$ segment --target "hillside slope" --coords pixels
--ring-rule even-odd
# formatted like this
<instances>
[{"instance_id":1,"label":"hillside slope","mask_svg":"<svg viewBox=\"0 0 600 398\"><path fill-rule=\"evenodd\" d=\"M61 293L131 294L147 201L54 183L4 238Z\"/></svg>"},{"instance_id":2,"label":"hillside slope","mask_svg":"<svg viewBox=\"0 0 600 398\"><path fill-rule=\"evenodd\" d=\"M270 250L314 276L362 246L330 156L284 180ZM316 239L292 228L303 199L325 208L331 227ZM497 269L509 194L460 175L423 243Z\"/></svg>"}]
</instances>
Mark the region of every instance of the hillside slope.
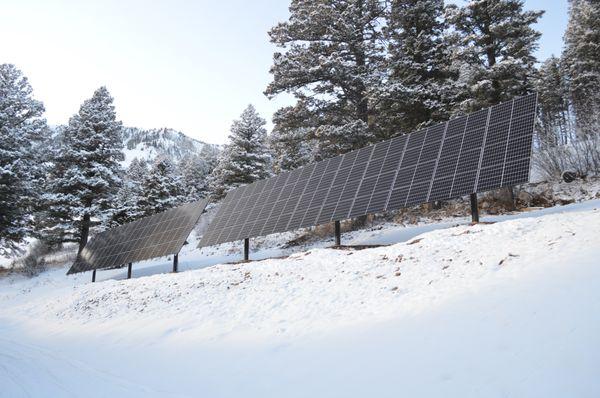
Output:
<instances>
[{"instance_id":1,"label":"hillside slope","mask_svg":"<svg viewBox=\"0 0 600 398\"><path fill-rule=\"evenodd\" d=\"M356 251L316 248L286 257L242 264L226 264L174 274L163 274L90 284L88 275L63 276L67 268L52 270L30 280L16 278L0 280L0 396L179 396L392 397L403 395L414 397L494 397L517 396L540 397L598 397L600 384L596 374L600 356L600 273L600 200L501 219L494 224L464 225L434 230L418 235L399 227L378 233L408 239L392 246ZM123 269L102 273L105 277L123 277Z\"/></svg>"},{"instance_id":2,"label":"hillside slope","mask_svg":"<svg viewBox=\"0 0 600 398\"><path fill-rule=\"evenodd\" d=\"M215 158L220 150L220 146L213 144L208 144L191 138L180 132L166 128L145 130L137 128L125 128L123 132L125 159L124 165L129 165L134 158L142 160L151 160L159 155L163 155L167 156L176 162L189 155L197 155L206 160L210 158Z\"/></svg>"}]
</instances>

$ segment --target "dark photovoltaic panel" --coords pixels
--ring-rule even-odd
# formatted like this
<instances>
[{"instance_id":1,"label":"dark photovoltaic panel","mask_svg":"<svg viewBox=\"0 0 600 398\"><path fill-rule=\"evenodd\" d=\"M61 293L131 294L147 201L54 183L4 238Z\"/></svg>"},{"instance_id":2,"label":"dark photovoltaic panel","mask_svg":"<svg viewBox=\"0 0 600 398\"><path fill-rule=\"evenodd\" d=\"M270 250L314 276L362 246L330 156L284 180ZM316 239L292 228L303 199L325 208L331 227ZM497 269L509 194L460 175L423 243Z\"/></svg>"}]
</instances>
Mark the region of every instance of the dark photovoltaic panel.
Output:
<instances>
[{"instance_id":1,"label":"dark photovoltaic panel","mask_svg":"<svg viewBox=\"0 0 600 398\"><path fill-rule=\"evenodd\" d=\"M199 201L180 206L97 234L89 241L68 272L69 274L96 269L105 269L116 268L131 263L178 253L181 249L190 233L198 221L208 202L207 198Z\"/></svg>"},{"instance_id":2,"label":"dark photovoltaic panel","mask_svg":"<svg viewBox=\"0 0 600 398\"><path fill-rule=\"evenodd\" d=\"M535 121L537 94L532 94L402 136L370 146L236 189L226 196L213 222L201 240L199 247L327 223L333 221L415 205L422 203L459 197L468 194L528 182L529 175L533 129Z\"/></svg>"}]
</instances>

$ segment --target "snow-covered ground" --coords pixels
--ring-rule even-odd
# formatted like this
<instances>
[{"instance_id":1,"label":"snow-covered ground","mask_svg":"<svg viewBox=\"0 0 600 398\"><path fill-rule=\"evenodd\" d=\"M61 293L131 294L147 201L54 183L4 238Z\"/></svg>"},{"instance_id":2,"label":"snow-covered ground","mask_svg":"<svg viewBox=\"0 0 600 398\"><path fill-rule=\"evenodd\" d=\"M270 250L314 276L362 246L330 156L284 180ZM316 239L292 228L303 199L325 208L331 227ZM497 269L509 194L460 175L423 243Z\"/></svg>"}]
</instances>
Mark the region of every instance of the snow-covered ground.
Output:
<instances>
[{"instance_id":1,"label":"snow-covered ground","mask_svg":"<svg viewBox=\"0 0 600 398\"><path fill-rule=\"evenodd\" d=\"M355 251L329 249L325 240L302 252L262 242L253 259L290 255L242 264L223 264L241 258L240 247L232 245L198 250L190 243L181 255L180 274L159 273L171 269L167 260L134 265L134 279L124 281L126 270L100 271L97 284L89 283L90 273L65 277L67 267L50 270L31 280L15 276L0 280L0 397L34 396L257 397L600 397L600 199L572 205L513 215L483 218L496 223L471 226L464 219L405 228L391 224L343 235L344 244L395 243L391 246Z\"/></svg>"}]
</instances>

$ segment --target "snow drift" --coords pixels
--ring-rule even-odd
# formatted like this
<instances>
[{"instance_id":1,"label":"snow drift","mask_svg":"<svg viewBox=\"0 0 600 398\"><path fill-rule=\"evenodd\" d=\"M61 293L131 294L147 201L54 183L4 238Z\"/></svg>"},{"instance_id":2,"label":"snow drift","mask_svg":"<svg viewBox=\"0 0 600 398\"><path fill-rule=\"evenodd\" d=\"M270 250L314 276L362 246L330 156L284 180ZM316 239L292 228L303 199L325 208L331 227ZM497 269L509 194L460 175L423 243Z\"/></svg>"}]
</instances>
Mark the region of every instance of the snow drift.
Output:
<instances>
[{"instance_id":1,"label":"snow drift","mask_svg":"<svg viewBox=\"0 0 600 398\"><path fill-rule=\"evenodd\" d=\"M595 375L600 357L600 281L597 259L600 254L600 200L546 212L490 224L464 225L428 232L391 246L356 251L316 248L281 259L270 259L243 264L225 264L179 273L88 283L89 275L64 276L64 269L54 270L31 280L12 279L0 281L0 362L0 396L104 396L110 394L126 396L272 396L301 397L428 396L493 397L497 396L590 397L600 395L600 383Z\"/></svg>"}]
</instances>

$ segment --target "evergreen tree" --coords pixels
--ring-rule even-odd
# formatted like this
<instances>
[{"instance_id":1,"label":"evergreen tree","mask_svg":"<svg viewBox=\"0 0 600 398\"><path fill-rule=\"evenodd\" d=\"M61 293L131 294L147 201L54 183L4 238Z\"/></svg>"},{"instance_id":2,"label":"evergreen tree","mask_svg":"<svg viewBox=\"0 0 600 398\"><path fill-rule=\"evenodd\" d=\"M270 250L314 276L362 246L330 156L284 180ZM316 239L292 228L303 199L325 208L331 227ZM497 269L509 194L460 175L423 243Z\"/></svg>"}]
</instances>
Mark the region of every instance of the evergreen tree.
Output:
<instances>
[{"instance_id":1,"label":"evergreen tree","mask_svg":"<svg viewBox=\"0 0 600 398\"><path fill-rule=\"evenodd\" d=\"M135 157L127 169L121 186L114 201L113 211L110 226L120 225L140 219L144 214L140 206L143 196L142 183L149 173L149 169L146 160L141 160Z\"/></svg>"},{"instance_id":2,"label":"evergreen tree","mask_svg":"<svg viewBox=\"0 0 600 398\"><path fill-rule=\"evenodd\" d=\"M220 148L210 145L204 145L200 151L199 157L203 159L207 175L210 175L216 166L218 162L218 157L220 152Z\"/></svg>"},{"instance_id":3,"label":"evergreen tree","mask_svg":"<svg viewBox=\"0 0 600 398\"><path fill-rule=\"evenodd\" d=\"M568 89L564 77L560 59L552 56L541 65L538 75L536 89L538 93L539 123L536 123L541 144L552 146L559 144L565 144L572 138L571 135L572 130Z\"/></svg>"},{"instance_id":4,"label":"evergreen tree","mask_svg":"<svg viewBox=\"0 0 600 398\"><path fill-rule=\"evenodd\" d=\"M169 209L175 207L183 202L185 198L181 185L181 179L173 162L168 158L164 156L159 156L154 161L149 171L142 181L142 195L138 203L139 210L146 216L152 215Z\"/></svg>"},{"instance_id":5,"label":"evergreen tree","mask_svg":"<svg viewBox=\"0 0 600 398\"><path fill-rule=\"evenodd\" d=\"M208 196L208 176L210 172L210 166L204 159L197 155L189 155L182 159L179 164L179 173L181 176L181 182L182 188L186 197L187 201L194 201Z\"/></svg>"},{"instance_id":6,"label":"evergreen tree","mask_svg":"<svg viewBox=\"0 0 600 398\"><path fill-rule=\"evenodd\" d=\"M565 38L565 47L563 58L570 91L570 95L575 112L577 126L583 134L599 133L600 129L600 73L600 3L595 0L570 0L570 16Z\"/></svg>"},{"instance_id":7,"label":"evergreen tree","mask_svg":"<svg viewBox=\"0 0 600 398\"><path fill-rule=\"evenodd\" d=\"M226 172L228 165L230 153L229 146L225 145L217 160L217 166L213 170L208 179L209 189L212 200L219 200L225 197L228 191L235 188L235 186L228 186L225 182L228 176Z\"/></svg>"},{"instance_id":8,"label":"evergreen tree","mask_svg":"<svg viewBox=\"0 0 600 398\"><path fill-rule=\"evenodd\" d=\"M385 11L385 3L378 0L291 0L289 20L276 25L269 33L272 42L283 50L275 53L271 71L274 80L268 85L265 93L271 97L283 92L292 93L310 112L311 120L306 124L340 126L349 125L354 126L359 121L366 125L371 123L375 101L372 97L383 78L382 70L383 60L382 27ZM349 142L362 140L348 137Z\"/></svg>"},{"instance_id":9,"label":"evergreen tree","mask_svg":"<svg viewBox=\"0 0 600 398\"><path fill-rule=\"evenodd\" d=\"M269 138L269 143L273 157L273 168L276 173L292 170L303 166L312 161L312 140L308 139L311 135L311 129L305 128L284 129L280 128L275 128Z\"/></svg>"},{"instance_id":10,"label":"evergreen tree","mask_svg":"<svg viewBox=\"0 0 600 398\"><path fill-rule=\"evenodd\" d=\"M456 54L461 62L461 80L467 87L466 99L460 105L461 110L470 111L478 110L532 91L536 72L534 65L536 61L534 54L541 34L532 27L542 15L544 11L523 11L523 0L471 0L461 8L455 5L448 6L448 18L455 30Z\"/></svg>"},{"instance_id":11,"label":"evergreen tree","mask_svg":"<svg viewBox=\"0 0 600 398\"><path fill-rule=\"evenodd\" d=\"M131 162L127 169L126 174L126 178L131 182L137 185L140 185L144 178L148 174L149 168L148 161L144 159L140 159L135 157Z\"/></svg>"},{"instance_id":12,"label":"evergreen tree","mask_svg":"<svg viewBox=\"0 0 600 398\"><path fill-rule=\"evenodd\" d=\"M274 128L269 138L269 143L273 157L273 167L275 172L289 171L305 165L312 160L312 150L315 144L315 137L314 132L318 126L312 126L307 123L310 119L309 111L300 102L293 106L284 107L276 111L273 117Z\"/></svg>"},{"instance_id":13,"label":"evergreen tree","mask_svg":"<svg viewBox=\"0 0 600 398\"><path fill-rule=\"evenodd\" d=\"M374 140L374 136L370 132L366 123L360 120L341 126L323 125L318 128L315 134L317 139L317 143L313 154L314 160L321 160L339 155L350 151L357 148L361 148L367 145Z\"/></svg>"},{"instance_id":14,"label":"evergreen tree","mask_svg":"<svg viewBox=\"0 0 600 398\"><path fill-rule=\"evenodd\" d=\"M73 116L58 138L58 147L55 151L55 155L48 182L47 192L44 197L49 219L54 220L51 235L59 235L60 241L70 241L79 243L79 252L83 249L87 241L90 229L93 225L110 223L113 201L121 183L122 170L119 162L124 159L121 134L122 125L117 119L112 97L104 86L94 92L93 96L82 104L78 113Z\"/></svg>"},{"instance_id":15,"label":"evergreen tree","mask_svg":"<svg viewBox=\"0 0 600 398\"><path fill-rule=\"evenodd\" d=\"M229 190L269 177L271 173L271 158L268 147L266 130L263 126L267 123L260 117L253 106L249 105L242 113L239 119L234 121L231 127L228 144L222 152L218 164L211 175L210 189L213 196L218 199L224 197Z\"/></svg>"},{"instance_id":16,"label":"evergreen tree","mask_svg":"<svg viewBox=\"0 0 600 398\"><path fill-rule=\"evenodd\" d=\"M76 242L75 235L76 235L75 224L70 216L69 208L58 191L57 178L64 174L67 168L67 164L60 161L61 153L64 148L64 133L66 126L61 125L54 129L53 135L53 139L48 143L44 159L47 171L43 179L41 196L38 210L35 214L35 220L37 236L42 242L49 247L57 247L64 242Z\"/></svg>"},{"instance_id":17,"label":"evergreen tree","mask_svg":"<svg viewBox=\"0 0 600 398\"><path fill-rule=\"evenodd\" d=\"M6 255L14 253L18 245L31 231L31 219L29 215L35 203L37 195L35 180L39 178L41 161L39 157L35 157L37 142L44 138L47 129L45 120L41 117L44 111L43 104L32 97L32 89L27 79L13 64L1 64L0 69L0 255Z\"/></svg>"},{"instance_id":18,"label":"evergreen tree","mask_svg":"<svg viewBox=\"0 0 600 398\"><path fill-rule=\"evenodd\" d=\"M379 123L383 136L387 138L402 133L408 133L429 124L443 120L447 120L455 100L457 71L453 70L448 43L445 36L446 24L444 20L444 0L392 0L386 32L389 43L389 81L383 86L382 99L379 109Z\"/></svg>"}]
</instances>

